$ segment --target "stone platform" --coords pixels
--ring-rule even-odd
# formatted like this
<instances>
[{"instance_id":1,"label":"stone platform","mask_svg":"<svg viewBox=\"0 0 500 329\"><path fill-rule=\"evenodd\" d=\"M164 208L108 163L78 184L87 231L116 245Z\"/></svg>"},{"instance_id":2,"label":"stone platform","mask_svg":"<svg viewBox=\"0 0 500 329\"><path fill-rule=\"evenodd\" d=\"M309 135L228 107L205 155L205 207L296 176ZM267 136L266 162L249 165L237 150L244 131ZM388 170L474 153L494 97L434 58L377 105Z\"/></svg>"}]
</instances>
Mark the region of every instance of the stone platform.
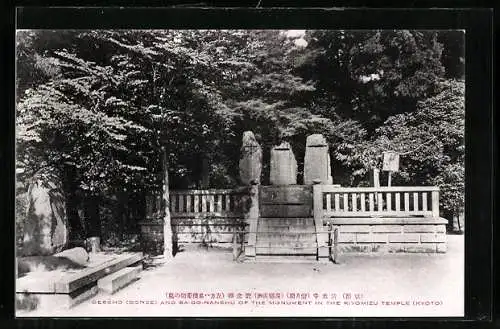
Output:
<instances>
[{"instance_id":1,"label":"stone platform","mask_svg":"<svg viewBox=\"0 0 500 329\"><path fill-rule=\"evenodd\" d=\"M128 267L134 266L133 274L138 274L137 269L143 259L143 253L130 253L130 252L118 254L100 252L102 253L91 254L89 263L84 269L61 269L49 271L43 270L30 272L16 280L16 300L17 308L33 310L35 309L58 308L69 308L86 300L96 295L99 291L98 282ZM125 279L119 280L121 286L124 286L123 280L134 279L128 272L123 274ZM114 292L117 289L110 289Z\"/></svg>"},{"instance_id":2,"label":"stone platform","mask_svg":"<svg viewBox=\"0 0 500 329\"><path fill-rule=\"evenodd\" d=\"M331 235L332 247L335 242L333 237L335 229L337 232L337 244L339 252L411 252L434 253L442 253L446 252L446 228L447 220L440 218L336 218L328 221L331 226Z\"/></svg>"}]
</instances>

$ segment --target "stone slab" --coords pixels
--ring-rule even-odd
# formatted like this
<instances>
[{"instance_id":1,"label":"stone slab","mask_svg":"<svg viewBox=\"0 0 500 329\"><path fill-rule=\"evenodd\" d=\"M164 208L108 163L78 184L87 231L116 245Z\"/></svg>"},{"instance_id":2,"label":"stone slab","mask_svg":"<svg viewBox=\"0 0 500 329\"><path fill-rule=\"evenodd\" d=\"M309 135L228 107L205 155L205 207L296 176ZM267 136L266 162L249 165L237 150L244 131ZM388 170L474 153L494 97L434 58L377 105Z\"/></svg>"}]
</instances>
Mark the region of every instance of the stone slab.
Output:
<instances>
[{"instance_id":1,"label":"stone slab","mask_svg":"<svg viewBox=\"0 0 500 329\"><path fill-rule=\"evenodd\" d=\"M417 243L405 243L404 245L403 243L404 251L404 252L409 253L435 253L436 251L436 245L433 243L425 243L421 244Z\"/></svg>"},{"instance_id":2,"label":"stone slab","mask_svg":"<svg viewBox=\"0 0 500 329\"><path fill-rule=\"evenodd\" d=\"M273 226L302 226L302 225L306 226L310 226L314 227L314 219L312 218L271 218L261 217L259 220L259 225L266 225L270 227Z\"/></svg>"},{"instance_id":3,"label":"stone slab","mask_svg":"<svg viewBox=\"0 0 500 329\"><path fill-rule=\"evenodd\" d=\"M328 144L323 135L319 134L314 134L307 137L306 142L306 147L304 161L304 184L309 185L314 183L314 181L320 181L321 184L331 184L332 180L331 176L330 159Z\"/></svg>"},{"instance_id":4,"label":"stone slab","mask_svg":"<svg viewBox=\"0 0 500 329\"><path fill-rule=\"evenodd\" d=\"M21 310L27 309L32 310L49 310L51 311L59 309L68 309L77 305L97 295L99 290L95 282L90 285L86 286L67 294L55 293L16 293L16 309Z\"/></svg>"},{"instance_id":5,"label":"stone slab","mask_svg":"<svg viewBox=\"0 0 500 329\"><path fill-rule=\"evenodd\" d=\"M249 261L258 263L262 262L263 263L317 263L317 257L314 253L310 255L283 255L285 256L277 255L260 255L254 258L249 260Z\"/></svg>"},{"instance_id":6,"label":"stone slab","mask_svg":"<svg viewBox=\"0 0 500 329\"><path fill-rule=\"evenodd\" d=\"M104 277L98 280L97 283L99 290L109 294L113 294L120 289L137 279L139 274L142 270L142 265L140 266L126 267L110 275Z\"/></svg>"},{"instance_id":7,"label":"stone slab","mask_svg":"<svg viewBox=\"0 0 500 329\"><path fill-rule=\"evenodd\" d=\"M378 243L388 243L388 234L378 233L372 233L374 234L370 234L371 238L371 242Z\"/></svg>"},{"instance_id":8,"label":"stone slab","mask_svg":"<svg viewBox=\"0 0 500 329\"><path fill-rule=\"evenodd\" d=\"M389 242L392 243L394 242L399 243L419 243L420 239L420 235L418 234L409 233L405 234L389 234Z\"/></svg>"},{"instance_id":9,"label":"stone slab","mask_svg":"<svg viewBox=\"0 0 500 329\"><path fill-rule=\"evenodd\" d=\"M312 213L312 209L311 205L300 205L286 204L282 205L264 204L260 206L260 213L262 217L275 217L284 218L295 217L293 218L302 217L309 217Z\"/></svg>"},{"instance_id":10,"label":"stone slab","mask_svg":"<svg viewBox=\"0 0 500 329\"><path fill-rule=\"evenodd\" d=\"M436 231L436 227L439 225L404 225L403 229L405 233L433 233Z\"/></svg>"},{"instance_id":11,"label":"stone slab","mask_svg":"<svg viewBox=\"0 0 500 329\"><path fill-rule=\"evenodd\" d=\"M339 248L340 253L359 252L363 252L363 253L372 251L372 245L371 243L367 243L365 244L339 244L338 248Z\"/></svg>"},{"instance_id":12,"label":"stone slab","mask_svg":"<svg viewBox=\"0 0 500 329\"><path fill-rule=\"evenodd\" d=\"M340 228L339 232L342 233L367 233L371 232L371 229L369 225L341 225Z\"/></svg>"},{"instance_id":13,"label":"stone slab","mask_svg":"<svg viewBox=\"0 0 500 329\"><path fill-rule=\"evenodd\" d=\"M389 244L388 245L388 252L391 253L397 253L404 252L404 245L406 244L400 243L391 243Z\"/></svg>"},{"instance_id":14,"label":"stone slab","mask_svg":"<svg viewBox=\"0 0 500 329\"><path fill-rule=\"evenodd\" d=\"M116 257L116 258L94 267L85 269L81 271L65 277L62 280L55 282L55 291L61 293L68 293L73 291L92 282L96 282L101 278L107 275L130 265L140 262L143 258L143 253L125 253Z\"/></svg>"},{"instance_id":15,"label":"stone slab","mask_svg":"<svg viewBox=\"0 0 500 329\"><path fill-rule=\"evenodd\" d=\"M257 247L256 250L256 256L263 255L317 255L317 248L279 248Z\"/></svg>"},{"instance_id":16,"label":"stone slab","mask_svg":"<svg viewBox=\"0 0 500 329\"><path fill-rule=\"evenodd\" d=\"M338 242L341 243L352 243L356 242L356 234L354 233L342 233L338 235Z\"/></svg>"},{"instance_id":17,"label":"stone slab","mask_svg":"<svg viewBox=\"0 0 500 329\"><path fill-rule=\"evenodd\" d=\"M369 243L373 242L372 239L372 234L356 233L356 242L359 243Z\"/></svg>"},{"instance_id":18,"label":"stone slab","mask_svg":"<svg viewBox=\"0 0 500 329\"><path fill-rule=\"evenodd\" d=\"M436 233L446 233L446 226L444 225L434 225L436 226L435 231L436 229Z\"/></svg>"},{"instance_id":19,"label":"stone slab","mask_svg":"<svg viewBox=\"0 0 500 329\"><path fill-rule=\"evenodd\" d=\"M262 204L278 204L282 203L289 204L312 204L312 191L311 187L305 186L281 186L277 187L269 186L262 186L259 188L260 202Z\"/></svg>"},{"instance_id":20,"label":"stone slab","mask_svg":"<svg viewBox=\"0 0 500 329\"><path fill-rule=\"evenodd\" d=\"M270 181L271 185L293 185L297 184L297 163L291 147L288 142L284 142L277 146L273 147L271 151L270 172Z\"/></svg>"},{"instance_id":21,"label":"stone slab","mask_svg":"<svg viewBox=\"0 0 500 329\"><path fill-rule=\"evenodd\" d=\"M441 233L440 234L436 233L427 233L423 234L420 234L420 242L423 243L442 243L446 242L446 235Z\"/></svg>"},{"instance_id":22,"label":"stone slab","mask_svg":"<svg viewBox=\"0 0 500 329\"><path fill-rule=\"evenodd\" d=\"M447 247L446 243L436 243L436 252L441 253L446 253L447 249Z\"/></svg>"},{"instance_id":23,"label":"stone slab","mask_svg":"<svg viewBox=\"0 0 500 329\"><path fill-rule=\"evenodd\" d=\"M400 225L410 225L416 224L421 225L425 225L429 224L434 225L445 224L449 222L445 219L441 218L429 217L375 217L355 217L344 217L324 218L324 222L332 223L330 224L335 225Z\"/></svg>"},{"instance_id":24,"label":"stone slab","mask_svg":"<svg viewBox=\"0 0 500 329\"><path fill-rule=\"evenodd\" d=\"M262 241L258 240L256 246L258 248L262 247L271 248L284 248L299 249L316 248L317 246L316 241L284 241L274 240L276 241L268 240L264 240Z\"/></svg>"},{"instance_id":25,"label":"stone slab","mask_svg":"<svg viewBox=\"0 0 500 329\"><path fill-rule=\"evenodd\" d=\"M402 233L402 226L400 225L374 225L372 226L371 227L371 231L375 233Z\"/></svg>"},{"instance_id":26,"label":"stone slab","mask_svg":"<svg viewBox=\"0 0 500 329\"><path fill-rule=\"evenodd\" d=\"M240 151L239 172L241 182L245 185L248 185L252 183L260 183L260 179L262 168L262 149L254 136L253 132L249 131L244 131L242 139L242 146Z\"/></svg>"}]
</instances>

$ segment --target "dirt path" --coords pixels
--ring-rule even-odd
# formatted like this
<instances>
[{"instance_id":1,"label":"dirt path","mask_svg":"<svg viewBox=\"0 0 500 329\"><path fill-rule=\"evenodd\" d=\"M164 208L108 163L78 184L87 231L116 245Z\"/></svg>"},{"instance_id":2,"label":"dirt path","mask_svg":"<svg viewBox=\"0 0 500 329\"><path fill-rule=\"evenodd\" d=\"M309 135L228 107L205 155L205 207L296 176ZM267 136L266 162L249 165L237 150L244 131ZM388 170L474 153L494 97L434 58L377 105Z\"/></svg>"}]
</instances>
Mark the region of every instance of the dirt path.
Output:
<instances>
[{"instance_id":1,"label":"dirt path","mask_svg":"<svg viewBox=\"0 0 500 329\"><path fill-rule=\"evenodd\" d=\"M169 263L149 268L143 271L139 280L110 296L100 295L68 311L51 315L66 316L278 316L398 316L418 316L461 315L463 311L464 281L463 236L449 235L448 240L448 252L444 254L398 254L374 255L360 254L342 255L341 264L293 263L233 263L231 252L216 250L205 251L201 249L180 253ZM293 299L291 293L300 297Z\"/></svg>"}]
</instances>

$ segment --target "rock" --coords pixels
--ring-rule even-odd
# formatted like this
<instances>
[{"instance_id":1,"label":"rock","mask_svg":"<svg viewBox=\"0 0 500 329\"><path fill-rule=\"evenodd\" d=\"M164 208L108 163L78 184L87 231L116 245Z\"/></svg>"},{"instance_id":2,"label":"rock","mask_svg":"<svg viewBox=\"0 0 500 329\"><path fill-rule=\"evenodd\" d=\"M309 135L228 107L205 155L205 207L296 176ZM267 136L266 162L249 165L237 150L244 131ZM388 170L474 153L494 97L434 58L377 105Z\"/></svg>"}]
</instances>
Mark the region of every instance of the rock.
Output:
<instances>
[{"instance_id":1,"label":"rock","mask_svg":"<svg viewBox=\"0 0 500 329\"><path fill-rule=\"evenodd\" d=\"M304 184L306 185L313 184L315 180L319 180L321 184L332 184L331 169L329 150L327 141L322 134L314 134L307 137L306 142L306 147L304 163Z\"/></svg>"},{"instance_id":2,"label":"rock","mask_svg":"<svg viewBox=\"0 0 500 329\"><path fill-rule=\"evenodd\" d=\"M65 208L65 200L62 188L62 184L56 172L50 169L46 169L36 173L33 177L29 185L27 196L28 208L24 224L22 256L27 256L50 255L63 250L68 243L68 223Z\"/></svg>"},{"instance_id":3,"label":"rock","mask_svg":"<svg viewBox=\"0 0 500 329\"><path fill-rule=\"evenodd\" d=\"M252 131L245 131L243 134L241 152L239 164L239 173L241 182L245 185L253 184L260 184L260 179L262 168L262 149L257 141Z\"/></svg>"},{"instance_id":4,"label":"rock","mask_svg":"<svg viewBox=\"0 0 500 329\"><path fill-rule=\"evenodd\" d=\"M292 185L297 184L297 163L291 147L288 142L282 142L279 146L275 146L271 151L270 179L271 185Z\"/></svg>"},{"instance_id":5,"label":"rock","mask_svg":"<svg viewBox=\"0 0 500 329\"><path fill-rule=\"evenodd\" d=\"M16 259L17 263L17 277L21 277L30 272L44 272L60 270L64 270L81 269L85 268L85 265L78 264L69 259L64 257L48 256L29 256L27 257L21 257Z\"/></svg>"},{"instance_id":6,"label":"rock","mask_svg":"<svg viewBox=\"0 0 500 329\"><path fill-rule=\"evenodd\" d=\"M89 255L85 249L81 247L78 247L74 248L68 249L58 253L54 254L55 257L65 258L76 264L83 266L87 265L89 261Z\"/></svg>"}]
</instances>

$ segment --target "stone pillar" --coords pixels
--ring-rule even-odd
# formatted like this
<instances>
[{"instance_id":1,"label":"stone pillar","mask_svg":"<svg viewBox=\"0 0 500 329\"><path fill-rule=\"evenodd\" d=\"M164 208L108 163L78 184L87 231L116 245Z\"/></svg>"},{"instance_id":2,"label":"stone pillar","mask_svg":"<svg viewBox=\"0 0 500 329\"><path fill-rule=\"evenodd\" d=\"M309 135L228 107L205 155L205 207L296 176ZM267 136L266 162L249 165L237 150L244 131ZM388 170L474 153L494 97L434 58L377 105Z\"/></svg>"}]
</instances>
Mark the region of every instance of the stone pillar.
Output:
<instances>
[{"instance_id":1,"label":"stone pillar","mask_svg":"<svg viewBox=\"0 0 500 329\"><path fill-rule=\"evenodd\" d=\"M318 180L314 180L313 184L313 213L316 232L317 246L317 257L319 262L328 262L329 258L329 251L328 240L329 232L325 228L323 224L323 188L321 182Z\"/></svg>"},{"instance_id":2,"label":"stone pillar","mask_svg":"<svg viewBox=\"0 0 500 329\"><path fill-rule=\"evenodd\" d=\"M244 185L249 185L253 182L256 184L260 184L260 179L262 167L262 151L261 147L255 138L253 132L249 131L245 131L243 134L241 151L239 165L239 171L241 183Z\"/></svg>"},{"instance_id":3,"label":"stone pillar","mask_svg":"<svg viewBox=\"0 0 500 329\"><path fill-rule=\"evenodd\" d=\"M259 186L254 182L252 182L249 189L250 205L249 209L244 214L246 222L249 224L249 229L248 242L245 248L245 256L250 259L253 259L256 255L257 234L258 222L260 216L259 211Z\"/></svg>"},{"instance_id":4,"label":"stone pillar","mask_svg":"<svg viewBox=\"0 0 500 329\"><path fill-rule=\"evenodd\" d=\"M306 147L304 163L304 185L312 185L314 180L319 180L321 184L332 184L332 180L330 158L328 144L322 134L314 134L307 137L306 142Z\"/></svg>"},{"instance_id":5,"label":"stone pillar","mask_svg":"<svg viewBox=\"0 0 500 329\"><path fill-rule=\"evenodd\" d=\"M275 146L271 151L270 179L271 185L292 185L297 184L297 163L290 145L288 142L282 142L279 146Z\"/></svg>"}]
</instances>

